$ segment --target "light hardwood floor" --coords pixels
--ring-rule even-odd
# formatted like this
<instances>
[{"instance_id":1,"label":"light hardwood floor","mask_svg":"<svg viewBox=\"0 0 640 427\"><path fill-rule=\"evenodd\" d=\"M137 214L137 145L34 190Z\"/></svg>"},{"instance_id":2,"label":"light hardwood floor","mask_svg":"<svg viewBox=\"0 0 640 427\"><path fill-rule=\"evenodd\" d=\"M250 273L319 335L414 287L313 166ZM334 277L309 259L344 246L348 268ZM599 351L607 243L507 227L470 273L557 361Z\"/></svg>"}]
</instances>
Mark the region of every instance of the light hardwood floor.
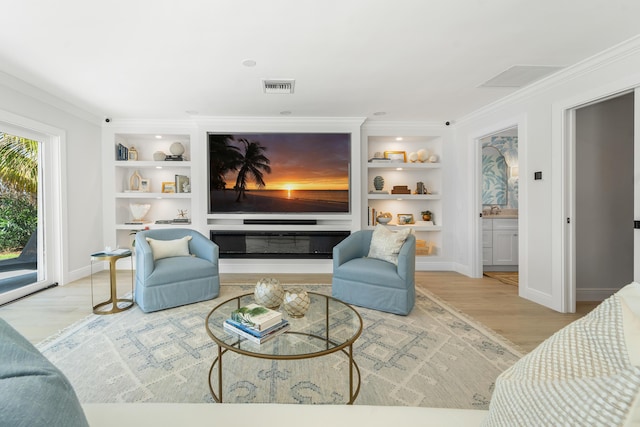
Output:
<instances>
[{"instance_id":1,"label":"light hardwood floor","mask_svg":"<svg viewBox=\"0 0 640 427\"><path fill-rule=\"evenodd\" d=\"M416 283L452 306L506 338L525 351L529 351L555 332L574 320L583 316L595 307L598 303L579 303L575 314L561 314L523 299L517 295L517 287L505 284L490 278L473 279L453 272L416 272ZM89 277L66 285L48 289L0 307L0 316L35 344L91 314L91 289ZM274 274L284 285L298 283L331 283L331 274ZM94 275L95 302L100 301L108 286L108 272L104 271ZM254 274L222 274L221 283L254 282L266 275ZM131 290L131 272L119 270L117 281L120 294Z\"/></svg>"}]
</instances>

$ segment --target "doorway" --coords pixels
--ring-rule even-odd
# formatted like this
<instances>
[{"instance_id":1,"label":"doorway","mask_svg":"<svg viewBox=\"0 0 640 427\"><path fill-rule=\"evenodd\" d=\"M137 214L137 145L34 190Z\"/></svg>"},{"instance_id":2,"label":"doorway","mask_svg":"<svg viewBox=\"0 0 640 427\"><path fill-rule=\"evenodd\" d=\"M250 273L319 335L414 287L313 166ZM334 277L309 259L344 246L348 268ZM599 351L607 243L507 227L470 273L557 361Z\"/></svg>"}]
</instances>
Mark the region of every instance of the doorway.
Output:
<instances>
[{"instance_id":1,"label":"doorway","mask_svg":"<svg viewBox=\"0 0 640 427\"><path fill-rule=\"evenodd\" d=\"M21 143L30 145L30 161L35 163L35 174L29 178L34 184L29 188L18 188L16 192L30 198L34 206L35 223L30 229L26 226L29 236L16 261L18 269L4 268L5 289L0 289L0 305L7 303L56 284L60 277L62 253L52 242L59 242L62 231L61 222L61 193L60 184L62 132L58 130L9 113L0 111L0 132L14 136L19 147Z\"/></svg>"},{"instance_id":2,"label":"doorway","mask_svg":"<svg viewBox=\"0 0 640 427\"><path fill-rule=\"evenodd\" d=\"M518 199L519 179L518 140L518 127L514 126L496 133L482 137L478 140L481 152L481 175L480 180L482 184L481 195L482 251L482 275L496 279L505 284L518 286L518 262L519 255L518 246L518 212L519 204Z\"/></svg>"},{"instance_id":3,"label":"doorway","mask_svg":"<svg viewBox=\"0 0 640 427\"><path fill-rule=\"evenodd\" d=\"M634 163L634 92L628 92L576 108L572 111L574 124L573 156L575 167L573 178L572 240L572 284L575 301L602 301L634 279L634 171L640 170L640 165Z\"/></svg>"},{"instance_id":4,"label":"doorway","mask_svg":"<svg viewBox=\"0 0 640 427\"><path fill-rule=\"evenodd\" d=\"M37 282L38 278L38 244L39 172L40 168L39 153L39 142L20 136L7 133L0 130L0 295Z\"/></svg>"}]
</instances>

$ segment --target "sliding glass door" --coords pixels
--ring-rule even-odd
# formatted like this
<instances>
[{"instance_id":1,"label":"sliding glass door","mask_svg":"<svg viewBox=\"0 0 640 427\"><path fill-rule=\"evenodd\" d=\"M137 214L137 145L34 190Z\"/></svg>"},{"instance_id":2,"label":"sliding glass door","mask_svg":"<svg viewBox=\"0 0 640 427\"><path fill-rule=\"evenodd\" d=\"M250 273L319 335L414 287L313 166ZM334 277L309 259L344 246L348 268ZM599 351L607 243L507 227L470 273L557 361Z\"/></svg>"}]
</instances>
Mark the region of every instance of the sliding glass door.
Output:
<instances>
[{"instance_id":1,"label":"sliding glass door","mask_svg":"<svg viewBox=\"0 0 640 427\"><path fill-rule=\"evenodd\" d=\"M4 304L49 286L53 283L48 276L45 255L45 242L46 210L44 188L45 154L47 137L38 133L6 124L0 123L0 304Z\"/></svg>"}]
</instances>

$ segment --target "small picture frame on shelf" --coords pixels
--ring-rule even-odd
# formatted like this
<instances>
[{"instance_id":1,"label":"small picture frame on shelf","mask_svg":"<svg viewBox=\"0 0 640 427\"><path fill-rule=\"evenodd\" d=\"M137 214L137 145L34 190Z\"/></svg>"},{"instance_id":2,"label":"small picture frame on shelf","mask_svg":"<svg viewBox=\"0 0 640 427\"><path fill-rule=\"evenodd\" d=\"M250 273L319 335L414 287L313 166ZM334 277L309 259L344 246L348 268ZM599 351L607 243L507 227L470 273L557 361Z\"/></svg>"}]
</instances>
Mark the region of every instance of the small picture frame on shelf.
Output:
<instances>
[{"instance_id":1,"label":"small picture frame on shelf","mask_svg":"<svg viewBox=\"0 0 640 427\"><path fill-rule=\"evenodd\" d=\"M398 225L403 225L414 224L415 222L413 214L399 214L397 215L398 221Z\"/></svg>"},{"instance_id":2,"label":"small picture frame on shelf","mask_svg":"<svg viewBox=\"0 0 640 427\"><path fill-rule=\"evenodd\" d=\"M162 182L162 193L176 193L176 186L175 182Z\"/></svg>"},{"instance_id":3,"label":"small picture frame on shelf","mask_svg":"<svg viewBox=\"0 0 640 427\"><path fill-rule=\"evenodd\" d=\"M188 176L182 175L175 175L176 191L178 193L190 193L190 180Z\"/></svg>"},{"instance_id":4,"label":"small picture frame on shelf","mask_svg":"<svg viewBox=\"0 0 640 427\"><path fill-rule=\"evenodd\" d=\"M406 163L407 161L406 151L385 151L384 153L384 157L390 160L390 162L395 163L399 162L400 163Z\"/></svg>"},{"instance_id":5,"label":"small picture frame on shelf","mask_svg":"<svg viewBox=\"0 0 640 427\"><path fill-rule=\"evenodd\" d=\"M150 180L146 178L141 178L140 181L140 191L143 192L150 192L151 184L150 185Z\"/></svg>"}]
</instances>

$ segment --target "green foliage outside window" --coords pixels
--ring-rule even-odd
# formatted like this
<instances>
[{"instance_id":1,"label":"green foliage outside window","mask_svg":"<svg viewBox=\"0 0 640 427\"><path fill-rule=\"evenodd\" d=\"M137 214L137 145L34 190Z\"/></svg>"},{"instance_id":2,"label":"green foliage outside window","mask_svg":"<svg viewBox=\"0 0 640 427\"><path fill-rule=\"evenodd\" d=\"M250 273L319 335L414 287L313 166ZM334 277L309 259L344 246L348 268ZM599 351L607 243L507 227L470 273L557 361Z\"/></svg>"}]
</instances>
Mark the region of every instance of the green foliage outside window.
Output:
<instances>
[{"instance_id":1,"label":"green foliage outside window","mask_svg":"<svg viewBox=\"0 0 640 427\"><path fill-rule=\"evenodd\" d=\"M37 228L37 208L32 204L31 197L27 195L5 195L0 197L0 252L6 252L20 250L24 247L32 234Z\"/></svg>"}]
</instances>

